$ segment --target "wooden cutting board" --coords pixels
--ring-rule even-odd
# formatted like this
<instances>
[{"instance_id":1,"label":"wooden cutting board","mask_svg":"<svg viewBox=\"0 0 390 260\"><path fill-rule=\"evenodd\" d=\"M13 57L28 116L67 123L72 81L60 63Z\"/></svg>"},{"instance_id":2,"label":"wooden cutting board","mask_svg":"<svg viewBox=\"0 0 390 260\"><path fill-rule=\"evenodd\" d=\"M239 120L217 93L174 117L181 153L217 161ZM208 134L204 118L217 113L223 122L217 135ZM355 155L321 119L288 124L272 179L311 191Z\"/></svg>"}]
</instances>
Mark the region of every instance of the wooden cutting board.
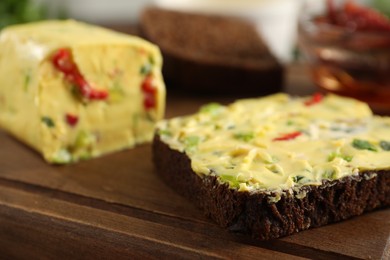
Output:
<instances>
[{"instance_id":1,"label":"wooden cutting board","mask_svg":"<svg viewBox=\"0 0 390 260\"><path fill-rule=\"evenodd\" d=\"M196 208L165 185L155 173L151 159L151 145L145 145L99 158L66 166L54 166L46 164L38 154L0 130L0 259L23 258L89 258L96 257L113 259L118 258L224 258L285 259L304 258L327 259L349 259L353 258L376 259L390 259L390 209L383 209L339 223L302 232L285 238L262 242L225 231L203 216L201 211ZM185 96L170 95L168 99L168 117L194 112L202 104L215 100L215 98L197 98ZM290 68L287 91L300 94L313 91L309 84L299 80L306 71L298 68ZM226 104L232 99L218 100Z\"/></svg>"}]
</instances>

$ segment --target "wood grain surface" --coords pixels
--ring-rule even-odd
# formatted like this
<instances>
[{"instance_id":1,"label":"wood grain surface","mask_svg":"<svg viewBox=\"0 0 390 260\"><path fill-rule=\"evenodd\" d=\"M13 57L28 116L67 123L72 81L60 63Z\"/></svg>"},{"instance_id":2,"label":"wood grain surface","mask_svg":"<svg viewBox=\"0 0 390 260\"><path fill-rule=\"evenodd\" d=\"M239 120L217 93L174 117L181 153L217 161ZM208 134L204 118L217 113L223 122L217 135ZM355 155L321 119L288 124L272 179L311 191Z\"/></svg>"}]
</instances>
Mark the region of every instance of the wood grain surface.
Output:
<instances>
[{"instance_id":1,"label":"wood grain surface","mask_svg":"<svg viewBox=\"0 0 390 260\"><path fill-rule=\"evenodd\" d=\"M339 223L305 231L289 237L263 242L225 231L203 216L202 212L166 186L155 173L151 159L151 146L147 144L128 150L67 166L54 166L46 164L39 154L19 142L7 134L0 131L0 259L29 259L33 258L46 259L62 258L79 259L100 258L105 259L206 258L257 259L297 259L301 258L330 259L390 259L390 209L380 210ZM183 94L168 94L167 117L192 113L201 105L217 99L209 97L193 97ZM308 94L314 91L309 81L304 67L294 66L288 69L286 91L295 94ZM223 103L227 103L235 99L231 97L217 100Z\"/></svg>"}]
</instances>

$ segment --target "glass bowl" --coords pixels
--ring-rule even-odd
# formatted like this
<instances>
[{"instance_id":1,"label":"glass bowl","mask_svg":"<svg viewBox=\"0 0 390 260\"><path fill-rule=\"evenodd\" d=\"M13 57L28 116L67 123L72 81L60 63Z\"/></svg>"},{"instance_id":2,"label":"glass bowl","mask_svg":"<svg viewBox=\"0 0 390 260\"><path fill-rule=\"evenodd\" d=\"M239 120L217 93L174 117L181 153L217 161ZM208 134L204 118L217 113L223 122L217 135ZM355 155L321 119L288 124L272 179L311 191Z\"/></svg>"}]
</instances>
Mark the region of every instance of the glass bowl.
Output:
<instances>
[{"instance_id":1,"label":"glass bowl","mask_svg":"<svg viewBox=\"0 0 390 260\"><path fill-rule=\"evenodd\" d=\"M351 30L338 26L325 23L320 23L315 20L316 14L304 11L301 16L298 27L299 39L299 47L307 59L314 82L318 87L324 91L346 96L353 97L368 103L375 112L381 114L390 114L390 32L371 32Z\"/></svg>"}]
</instances>

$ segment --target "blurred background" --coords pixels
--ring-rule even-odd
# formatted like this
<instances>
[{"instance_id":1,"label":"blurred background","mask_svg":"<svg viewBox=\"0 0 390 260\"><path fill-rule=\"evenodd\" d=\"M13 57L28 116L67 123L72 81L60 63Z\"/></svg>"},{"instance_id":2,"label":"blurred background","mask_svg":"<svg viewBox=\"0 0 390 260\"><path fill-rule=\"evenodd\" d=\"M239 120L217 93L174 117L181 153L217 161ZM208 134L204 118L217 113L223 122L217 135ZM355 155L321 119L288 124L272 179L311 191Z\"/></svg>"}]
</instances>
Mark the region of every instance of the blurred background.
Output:
<instances>
[{"instance_id":1,"label":"blurred background","mask_svg":"<svg viewBox=\"0 0 390 260\"><path fill-rule=\"evenodd\" d=\"M170 80L169 87L174 87L174 82L185 91L190 84L196 85L191 91L206 89L208 94L214 88L219 95L226 92L230 83L233 94L244 94L243 86L248 86L247 90L255 90L257 95L269 85L273 88L271 92L284 91L302 94L313 92L315 85L321 92L331 92L356 98L367 102L376 112L390 114L390 47L390 23L385 16L390 17L390 0L0 0L0 29L8 25L47 19L74 19L111 28L122 32L139 34L160 46L164 57L164 80ZM259 36L255 46L266 46L260 58L256 57L256 69L247 69L247 56L253 59L256 49L248 38L248 31L240 29L241 34L233 39L224 36L233 35L232 31L222 32L221 26L212 26L214 15L236 17L250 22L250 35ZM194 21L193 17L186 19L189 13L205 14L209 22L199 31L197 26L190 26L183 21L174 21L167 34L166 30L167 16L153 14L148 23L140 19L145 8L152 5L159 7L159 14L172 10L184 14L181 19ZM219 51L210 52L201 46L219 46L215 49L227 49L227 54L219 55L219 60L213 63L214 68L219 68L211 73L209 63L193 59L189 56L177 56L169 52L170 48L179 49L199 56L205 54L206 59ZM168 66L170 58L180 62L188 61L198 65L200 76L194 76L192 66ZM386 30L367 33L358 29L359 25L377 25L380 19ZM241 64L231 73L226 73L226 69L231 69L225 63L237 53L240 53ZM207 43L193 49L184 47L190 42L205 38ZM358 8L362 3L378 10L383 14L374 14ZM351 4L359 9L359 15L351 16L346 6ZM145 28L156 28L163 33L147 35ZM248 42L244 55L236 47ZM336 20L334 15L346 24L340 26L332 26ZM237 75L237 82L228 79L227 74ZM291 78L300 76L302 80L292 84ZM301 92L302 82L307 82L307 91ZM178 41L172 45L172 35L179 36ZM277 79L277 82L267 82L266 78ZM330 2L336 6L332 12L326 7L333 6ZM219 77L215 71L222 71L223 75ZM219 90L215 85L220 85L223 90ZM254 80L250 80L252 76L259 76ZM167 49L164 42L171 44ZM180 33L178 29L186 26ZM300 65L303 69L295 71ZM278 72L277 76L269 73ZM325 19L325 23L318 22Z\"/></svg>"},{"instance_id":2,"label":"blurred background","mask_svg":"<svg viewBox=\"0 0 390 260\"><path fill-rule=\"evenodd\" d=\"M239 1L233 0L97 0L1 0L0 5L0 28L10 24L21 23L49 18L54 19L61 19L70 18L123 30L124 26L137 24L141 12L146 6L153 5L175 10L224 15L237 16L247 19L256 24L257 29L263 34L264 39L270 46L275 55L284 62L290 61L293 47L296 39L296 20L300 4L303 0L243 0Z\"/></svg>"},{"instance_id":3,"label":"blurred background","mask_svg":"<svg viewBox=\"0 0 390 260\"><path fill-rule=\"evenodd\" d=\"M311 8L320 10L324 8L322 1L313 0L199 0L0 0L0 28L12 24L21 23L45 19L63 19L70 18L110 27L123 29L127 26L137 24L142 10L149 5L155 5L170 9L195 12L228 15L241 17L254 23L275 56L284 64L293 60L296 41L296 28L299 11L304 3L309 3ZM373 0L377 7L390 11L390 0ZM357 0L354 2L366 2L369 0Z\"/></svg>"}]
</instances>

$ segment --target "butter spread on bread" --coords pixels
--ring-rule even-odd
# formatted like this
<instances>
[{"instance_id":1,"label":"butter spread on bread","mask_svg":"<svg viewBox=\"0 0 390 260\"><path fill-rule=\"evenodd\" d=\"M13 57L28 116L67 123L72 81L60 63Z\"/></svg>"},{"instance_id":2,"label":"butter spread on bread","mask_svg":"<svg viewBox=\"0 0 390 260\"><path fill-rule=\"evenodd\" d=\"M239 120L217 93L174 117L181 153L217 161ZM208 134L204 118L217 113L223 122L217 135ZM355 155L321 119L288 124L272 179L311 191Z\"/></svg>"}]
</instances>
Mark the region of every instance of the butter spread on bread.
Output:
<instances>
[{"instance_id":1,"label":"butter spread on bread","mask_svg":"<svg viewBox=\"0 0 390 260\"><path fill-rule=\"evenodd\" d=\"M390 170L390 118L374 116L366 104L353 99L331 95L324 96L317 94L311 97L291 97L285 94L276 94L269 97L240 100L228 106L213 103L202 107L199 112L193 115L161 121L158 126L158 135L170 148L187 154L191 161L192 170L200 176L216 175L221 183L228 183L231 188L243 191L282 192L286 190L299 188L308 185L321 185L324 180L336 180L348 176L357 176L360 172L370 170Z\"/></svg>"}]
</instances>

